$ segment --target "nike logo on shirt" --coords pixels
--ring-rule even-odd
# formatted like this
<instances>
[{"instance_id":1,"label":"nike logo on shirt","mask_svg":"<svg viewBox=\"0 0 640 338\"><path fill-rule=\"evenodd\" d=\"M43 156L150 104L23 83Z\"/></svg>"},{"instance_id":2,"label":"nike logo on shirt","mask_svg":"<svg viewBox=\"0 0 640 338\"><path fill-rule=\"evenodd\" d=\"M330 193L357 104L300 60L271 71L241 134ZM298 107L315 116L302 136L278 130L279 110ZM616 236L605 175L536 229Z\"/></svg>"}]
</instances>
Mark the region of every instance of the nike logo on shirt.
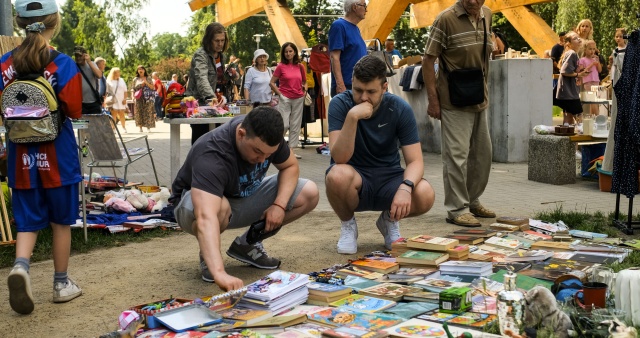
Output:
<instances>
[{"instance_id":1,"label":"nike logo on shirt","mask_svg":"<svg viewBox=\"0 0 640 338\"><path fill-rule=\"evenodd\" d=\"M389 123L384 123L386 124L378 124L378 128L381 128L387 125Z\"/></svg>"}]
</instances>

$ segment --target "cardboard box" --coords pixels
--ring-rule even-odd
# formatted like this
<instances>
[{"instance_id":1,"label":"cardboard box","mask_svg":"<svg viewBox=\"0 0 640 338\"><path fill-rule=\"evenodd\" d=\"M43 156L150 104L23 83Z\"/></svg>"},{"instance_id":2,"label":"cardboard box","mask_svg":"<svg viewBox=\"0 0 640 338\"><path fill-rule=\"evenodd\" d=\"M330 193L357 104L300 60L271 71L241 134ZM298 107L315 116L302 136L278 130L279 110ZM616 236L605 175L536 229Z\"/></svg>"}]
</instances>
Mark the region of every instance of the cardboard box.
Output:
<instances>
[{"instance_id":1,"label":"cardboard box","mask_svg":"<svg viewBox=\"0 0 640 338\"><path fill-rule=\"evenodd\" d=\"M239 106L240 110L239 114L246 114L251 111L252 107L253 106Z\"/></svg>"},{"instance_id":2,"label":"cardboard box","mask_svg":"<svg viewBox=\"0 0 640 338\"><path fill-rule=\"evenodd\" d=\"M443 291L439 293L439 312L447 313L460 314L468 311L472 308L472 304L471 289L467 287L453 287Z\"/></svg>"}]
</instances>

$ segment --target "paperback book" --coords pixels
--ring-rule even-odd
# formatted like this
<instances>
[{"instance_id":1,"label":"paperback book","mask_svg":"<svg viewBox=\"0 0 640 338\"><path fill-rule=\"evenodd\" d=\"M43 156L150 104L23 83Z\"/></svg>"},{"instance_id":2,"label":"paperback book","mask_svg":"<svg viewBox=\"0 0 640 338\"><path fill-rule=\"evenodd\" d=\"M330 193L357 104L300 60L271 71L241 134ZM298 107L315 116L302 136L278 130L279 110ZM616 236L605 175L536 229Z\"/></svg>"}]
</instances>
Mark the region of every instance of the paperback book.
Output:
<instances>
[{"instance_id":1,"label":"paperback book","mask_svg":"<svg viewBox=\"0 0 640 338\"><path fill-rule=\"evenodd\" d=\"M383 338L389 336L386 332L381 330L379 331L371 331L353 327L343 326L341 327L331 328L322 332L322 337L337 338Z\"/></svg>"},{"instance_id":2,"label":"paperback book","mask_svg":"<svg viewBox=\"0 0 640 338\"><path fill-rule=\"evenodd\" d=\"M530 250L528 251L522 251L518 252L505 256L505 262L519 262L534 261L545 260L553 256L553 252L542 250Z\"/></svg>"},{"instance_id":3,"label":"paperback book","mask_svg":"<svg viewBox=\"0 0 640 338\"><path fill-rule=\"evenodd\" d=\"M328 309L319 311L308 315L309 320L315 321L326 325L335 326L346 326L358 328L364 330L370 330L374 331L390 327L398 324L404 320L404 318L392 315L379 313L372 313L358 312L337 308L330 308Z\"/></svg>"},{"instance_id":4,"label":"paperback book","mask_svg":"<svg viewBox=\"0 0 640 338\"><path fill-rule=\"evenodd\" d=\"M231 308L225 309L217 311L223 318L237 321L241 321L248 325L261 321L274 316L274 313L266 310L257 310L238 307L233 307Z\"/></svg>"},{"instance_id":5,"label":"paperback book","mask_svg":"<svg viewBox=\"0 0 640 338\"><path fill-rule=\"evenodd\" d=\"M250 298L264 301L268 301L282 296L296 289L309 283L309 276L305 274L295 273L278 270L247 286L247 292L244 298Z\"/></svg>"},{"instance_id":6,"label":"paperback book","mask_svg":"<svg viewBox=\"0 0 640 338\"><path fill-rule=\"evenodd\" d=\"M417 292L409 293L404 296L403 299L407 301L418 302L422 302L433 303L437 305L439 302L439 292L419 291Z\"/></svg>"},{"instance_id":7,"label":"paperback book","mask_svg":"<svg viewBox=\"0 0 640 338\"><path fill-rule=\"evenodd\" d=\"M439 308L439 304L430 302L424 302L414 301L416 302L399 303L395 306L391 308L382 311L383 313L387 313L398 316L403 318L408 319L415 317L419 315Z\"/></svg>"},{"instance_id":8,"label":"paperback book","mask_svg":"<svg viewBox=\"0 0 640 338\"><path fill-rule=\"evenodd\" d=\"M338 285L326 283L316 282L311 282L307 285L308 291L309 289L309 294L324 296L332 296L351 293L352 289L348 287L342 285Z\"/></svg>"},{"instance_id":9,"label":"paperback book","mask_svg":"<svg viewBox=\"0 0 640 338\"><path fill-rule=\"evenodd\" d=\"M436 309L437 310L430 311L421 315L418 315L416 318L439 323L443 323L449 320L458 316L457 314L446 313L440 312Z\"/></svg>"},{"instance_id":10,"label":"paperback book","mask_svg":"<svg viewBox=\"0 0 640 338\"><path fill-rule=\"evenodd\" d=\"M453 234L449 235L444 236L447 238L454 239L458 240L460 244L464 244L473 245L481 243L485 240L484 239L483 237L467 235Z\"/></svg>"},{"instance_id":11,"label":"paperback book","mask_svg":"<svg viewBox=\"0 0 640 338\"><path fill-rule=\"evenodd\" d=\"M496 235L497 231L489 229L460 229L462 230L458 230L454 231L454 234L459 235L478 236L476 237L488 238Z\"/></svg>"},{"instance_id":12,"label":"paperback book","mask_svg":"<svg viewBox=\"0 0 640 338\"><path fill-rule=\"evenodd\" d=\"M379 282L356 276L347 276L344 280L344 286L345 286L349 287L357 291L362 290L360 289L371 287L380 284Z\"/></svg>"},{"instance_id":13,"label":"paperback book","mask_svg":"<svg viewBox=\"0 0 640 338\"><path fill-rule=\"evenodd\" d=\"M421 287L425 290L433 292L439 292L443 291L452 287L464 287L469 286L470 283L458 282L453 282L448 280L431 278L424 279L425 280L414 283L413 286Z\"/></svg>"},{"instance_id":14,"label":"paperback book","mask_svg":"<svg viewBox=\"0 0 640 338\"><path fill-rule=\"evenodd\" d=\"M361 277L368 279L374 280L380 278L385 274L364 269L354 265L350 265L337 271L336 274L337 277L344 278L349 275Z\"/></svg>"},{"instance_id":15,"label":"paperback book","mask_svg":"<svg viewBox=\"0 0 640 338\"><path fill-rule=\"evenodd\" d=\"M459 244L458 240L449 238L439 237L434 237L430 239L426 240L423 236L418 236L409 239L406 245L410 248L412 248L445 252L450 249L451 249Z\"/></svg>"},{"instance_id":16,"label":"paperback book","mask_svg":"<svg viewBox=\"0 0 640 338\"><path fill-rule=\"evenodd\" d=\"M569 234L574 237L589 239L600 238L606 238L609 236L606 234L598 233L579 230L575 230L571 229L573 230L569 230Z\"/></svg>"},{"instance_id":17,"label":"paperback book","mask_svg":"<svg viewBox=\"0 0 640 338\"><path fill-rule=\"evenodd\" d=\"M430 266L436 266L441 263L447 260L450 256L446 253L440 252L418 251L410 250L402 254L401 256L397 257L397 262L401 264L410 264Z\"/></svg>"},{"instance_id":18,"label":"paperback book","mask_svg":"<svg viewBox=\"0 0 640 338\"><path fill-rule=\"evenodd\" d=\"M494 273L500 270L505 270L515 272L519 272L519 271L527 269L531 267L531 263L525 262L498 262L493 264L493 271Z\"/></svg>"},{"instance_id":19,"label":"paperback book","mask_svg":"<svg viewBox=\"0 0 640 338\"><path fill-rule=\"evenodd\" d=\"M361 294L353 294L334 302L333 302L328 305L335 307L339 307L344 309L371 313L380 311L388 308L394 306L397 302L389 300L378 298Z\"/></svg>"},{"instance_id":20,"label":"paperback book","mask_svg":"<svg viewBox=\"0 0 640 338\"><path fill-rule=\"evenodd\" d=\"M363 289L360 290L359 293L366 295L394 301L398 301L402 300L403 296L409 293L421 291L421 288L417 287L394 284L395 283L383 283L378 285Z\"/></svg>"},{"instance_id":21,"label":"paperback book","mask_svg":"<svg viewBox=\"0 0 640 338\"><path fill-rule=\"evenodd\" d=\"M396 271L399 269L399 264L396 262L391 262L379 260L364 259L360 259L351 262L351 265L367 270L378 272L384 274ZM379 276L375 278L379 278Z\"/></svg>"},{"instance_id":22,"label":"paperback book","mask_svg":"<svg viewBox=\"0 0 640 338\"><path fill-rule=\"evenodd\" d=\"M261 321L250 324L245 324L245 327L257 328L260 327L276 327L283 328L298 324L305 322L307 318L305 314L297 314L295 315L282 315L271 317Z\"/></svg>"},{"instance_id":23,"label":"paperback book","mask_svg":"<svg viewBox=\"0 0 640 338\"><path fill-rule=\"evenodd\" d=\"M456 273L471 274L481 276L487 275L492 273L492 263L488 262L464 261L446 261L448 262L441 263L439 267L441 273Z\"/></svg>"},{"instance_id":24,"label":"paperback book","mask_svg":"<svg viewBox=\"0 0 640 338\"><path fill-rule=\"evenodd\" d=\"M390 337L409 338L436 337L445 337L447 336L441 324L436 323L414 318L410 320L392 327L385 330L389 335Z\"/></svg>"},{"instance_id":25,"label":"paperback book","mask_svg":"<svg viewBox=\"0 0 640 338\"><path fill-rule=\"evenodd\" d=\"M446 321L448 324L476 328L482 330L486 326L491 324L498 319L495 314L478 313L470 312L466 312L454 318L450 319Z\"/></svg>"},{"instance_id":26,"label":"paperback book","mask_svg":"<svg viewBox=\"0 0 640 338\"><path fill-rule=\"evenodd\" d=\"M522 244L517 240L505 238L495 236L487 239L483 242L487 245L496 246L494 247L503 248L509 250L516 250L522 247Z\"/></svg>"}]
</instances>

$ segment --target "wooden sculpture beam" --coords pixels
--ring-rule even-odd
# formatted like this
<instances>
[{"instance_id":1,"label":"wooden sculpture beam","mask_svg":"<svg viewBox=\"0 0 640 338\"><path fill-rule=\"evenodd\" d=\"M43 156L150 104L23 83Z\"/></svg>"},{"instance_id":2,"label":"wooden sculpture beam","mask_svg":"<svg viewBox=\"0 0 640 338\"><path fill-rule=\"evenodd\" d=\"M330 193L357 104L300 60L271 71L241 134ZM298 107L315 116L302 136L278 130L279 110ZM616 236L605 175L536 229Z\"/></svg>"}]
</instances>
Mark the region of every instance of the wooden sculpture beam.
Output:
<instances>
[{"instance_id":1,"label":"wooden sculpture beam","mask_svg":"<svg viewBox=\"0 0 640 338\"><path fill-rule=\"evenodd\" d=\"M554 0L486 0L485 5L489 7L493 12L502 12L505 16L538 55L543 55L544 50L548 49L556 43L558 39L557 34L548 26L544 20L528 7L529 5L556 1ZM456 0L430 0L412 5L410 11L410 27L415 29L425 27L431 25L439 13L453 4Z\"/></svg>"},{"instance_id":2,"label":"wooden sculpture beam","mask_svg":"<svg viewBox=\"0 0 640 338\"><path fill-rule=\"evenodd\" d=\"M264 0L217 0L216 8L217 21L226 27L230 25L238 22L260 12L264 11Z\"/></svg>"},{"instance_id":3,"label":"wooden sculpture beam","mask_svg":"<svg viewBox=\"0 0 640 338\"><path fill-rule=\"evenodd\" d=\"M308 47L306 41L303 36L290 10L284 1L280 2L276 0L263 0L264 6L264 10L269 20L280 45L282 45L286 42L293 42L297 47L299 51Z\"/></svg>"},{"instance_id":4,"label":"wooden sculpture beam","mask_svg":"<svg viewBox=\"0 0 640 338\"><path fill-rule=\"evenodd\" d=\"M217 0L192 0L188 2L188 3L192 12L210 5L214 4Z\"/></svg>"},{"instance_id":5,"label":"wooden sculpture beam","mask_svg":"<svg viewBox=\"0 0 640 338\"><path fill-rule=\"evenodd\" d=\"M388 1L384 0L373 0L368 3L366 18L358 24L363 39L368 40L376 38L380 39L383 43L391 32L409 4L411 0L392 0ZM417 1L411 1L415 3Z\"/></svg>"}]
</instances>

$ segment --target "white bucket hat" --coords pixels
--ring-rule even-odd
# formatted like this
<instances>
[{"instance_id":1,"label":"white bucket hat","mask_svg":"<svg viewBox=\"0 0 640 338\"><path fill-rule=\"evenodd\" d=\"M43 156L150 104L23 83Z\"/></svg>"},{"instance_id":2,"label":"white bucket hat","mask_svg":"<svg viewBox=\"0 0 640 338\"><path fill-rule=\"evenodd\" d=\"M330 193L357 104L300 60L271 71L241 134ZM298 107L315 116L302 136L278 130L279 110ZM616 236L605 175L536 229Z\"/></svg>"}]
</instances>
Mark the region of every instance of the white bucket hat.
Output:
<instances>
[{"instance_id":1,"label":"white bucket hat","mask_svg":"<svg viewBox=\"0 0 640 338\"><path fill-rule=\"evenodd\" d=\"M254 64L258 56L266 55L268 61L269 56L264 49L259 49L254 52L253 62Z\"/></svg>"}]
</instances>

